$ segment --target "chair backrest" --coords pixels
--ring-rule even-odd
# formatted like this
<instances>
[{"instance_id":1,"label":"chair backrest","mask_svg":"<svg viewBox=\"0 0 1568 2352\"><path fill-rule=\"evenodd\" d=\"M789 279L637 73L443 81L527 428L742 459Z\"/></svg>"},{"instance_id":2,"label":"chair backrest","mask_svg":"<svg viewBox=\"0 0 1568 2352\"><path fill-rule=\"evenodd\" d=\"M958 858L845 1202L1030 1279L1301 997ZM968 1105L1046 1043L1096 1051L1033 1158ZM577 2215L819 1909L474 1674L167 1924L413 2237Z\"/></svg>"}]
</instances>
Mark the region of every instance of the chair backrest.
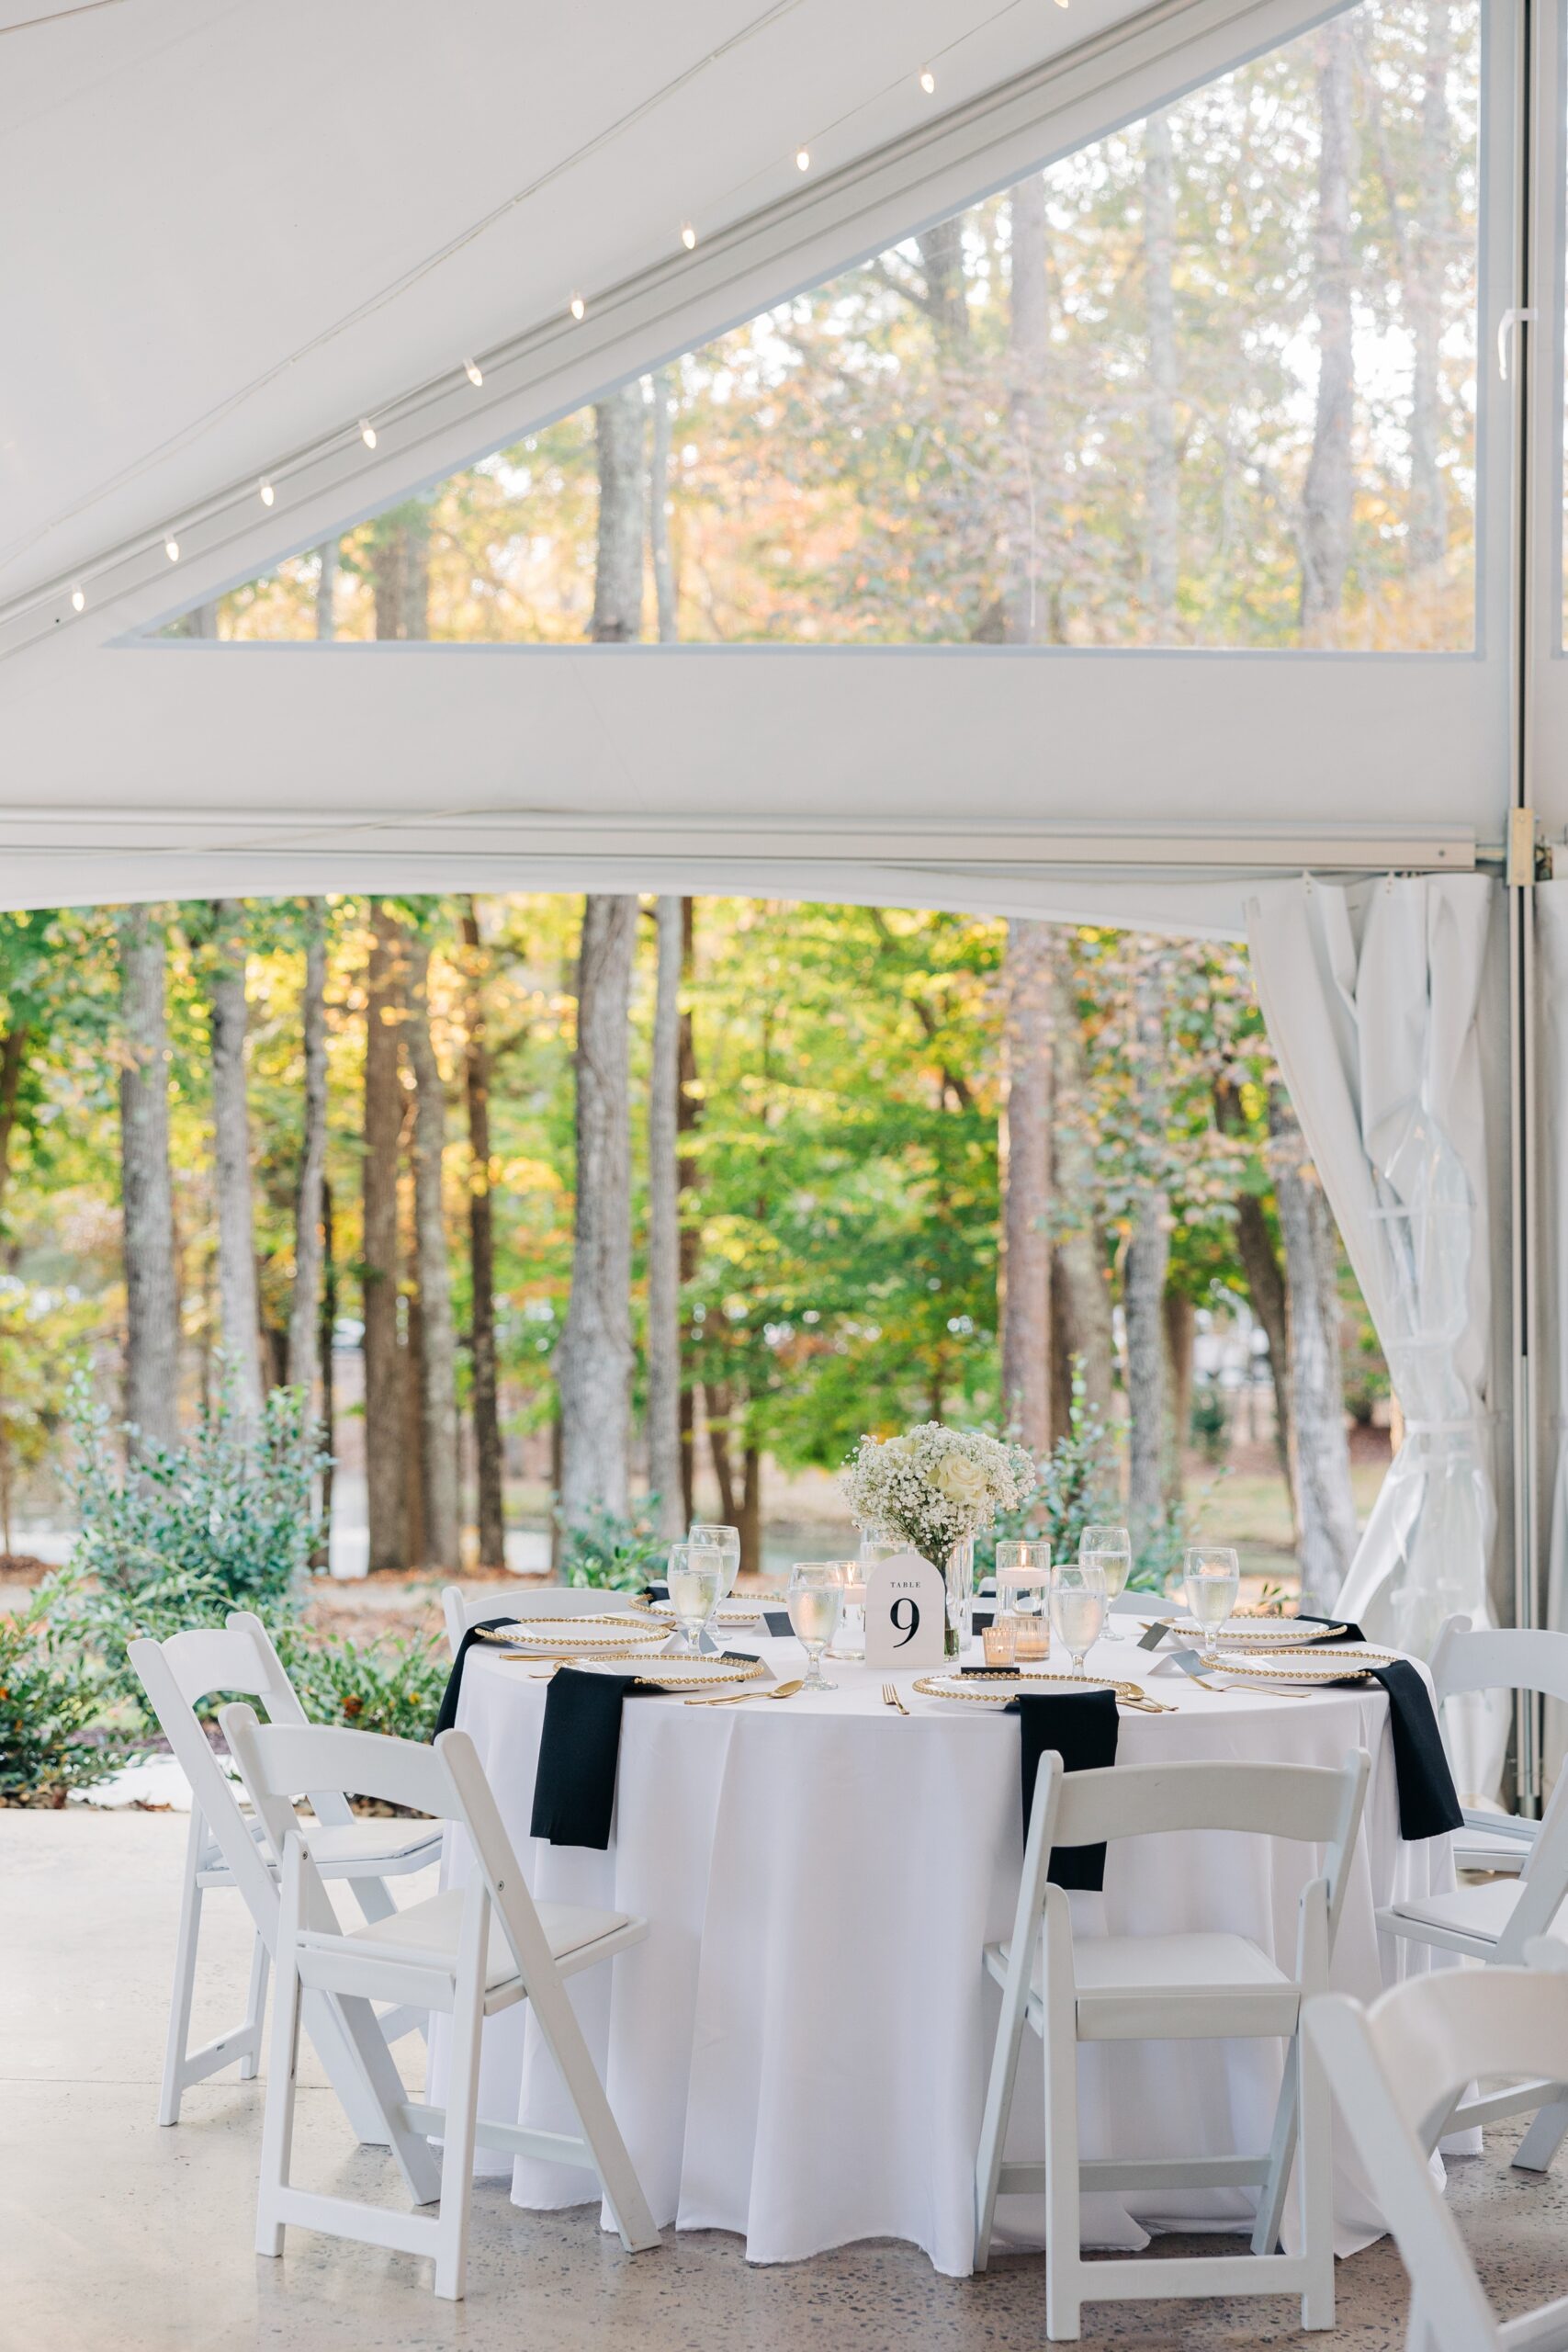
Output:
<instances>
[{"instance_id":1,"label":"chair backrest","mask_svg":"<svg viewBox=\"0 0 1568 2352\"><path fill-rule=\"evenodd\" d=\"M1504 2340L1441 2192L1431 2178L1427 2150L1431 2125L1473 2078L1495 2074L1562 2076L1568 2066L1568 1984L1562 1976L1522 1968L1438 1971L1406 1980L1365 2010L1344 1996L1323 1995L1305 2005L1304 2028L1321 2058L1348 2128L1395 2238L1435 2352L1498 2352Z\"/></svg>"},{"instance_id":2,"label":"chair backrest","mask_svg":"<svg viewBox=\"0 0 1568 2352\"><path fill-rule=\"evenodd\" d=\"M1044 1832L1048 1845L1100 1844L1134 1836L1191 1830L1239 1831L1326 1846L1330 1912L1337 1915L1346 1860L1358 1829L1370 1761L1365 1750L1354 1750L1339 1768L1240 1761L1206 1761L1102 1769L1047 1774L1043 1758L1034 1804L1046 1806Z\"/></svg>"},{"instance_id":3,"label":"chair backrest","mask_svg":"<svg viewBox=\"0 0 1568 2352\"><path fill-rule=\"evenodd\" d=\"M517 1591L496 1588L469 1596L455 1584L443 1589L442 1599L445 1625L450 1649L455 1658L465 1634L475 1623L499 1617L513 1619L595 1615L624 1609L632 1602L633 1596L595 1588L575 1587L528 1587Z\"/></svg>"},{"instance_id":4,"label":"chair backrest","mask_svg":"<svg viewBox=\"0 0 1568 2352\"><path fill-rule=\"evenodd\" d=\"M561 1991L549 1946L472 1741L466 1733L453 1729L439 1735L433 1746L336 1726L262 1724L248 1703L233 1703L221 1710L220 1722L247 1792L281 1854L297 1830L288 1792L302 1785L378 1798L458 1826L465 1831L478 1867L469 1899L484 1899L500 1914L529 1996L552 1998ZM323 1885L306 1855L310 1923L314 1932L334 1933L338 1927Z\"/></svg>"},{"instance_id":5,"label":"chair backrest","mask_svg":"<svg viewBox=\"0 0 1568 2352\"><path fill-rule=\"evenodd\" d=\"M1536 1629L1473 1627L1468 1616L1457 1615L1444 1621L1429 1660L1436 1699L1439 1706L1447 1700L1474 1692L1519 1690L1541 1693L1568 1704L1568 1633Z\"/></svg>"},{"instance_id":6,"label":"chair backrest","mask_svg":"<svg viewBox=\"0 0 1568 2352\"><path fill-rule=\"evenodd\" d=\"M1561 1773L1540 1820L1538 1836L1525 1849L1517 1899L1498 1939L1495 1965L1517 1966L1524 1962L1527 1945L1535 1938L1546 1936L1568 1896L1568 1772Z\"/></svg>"}]
</instances>

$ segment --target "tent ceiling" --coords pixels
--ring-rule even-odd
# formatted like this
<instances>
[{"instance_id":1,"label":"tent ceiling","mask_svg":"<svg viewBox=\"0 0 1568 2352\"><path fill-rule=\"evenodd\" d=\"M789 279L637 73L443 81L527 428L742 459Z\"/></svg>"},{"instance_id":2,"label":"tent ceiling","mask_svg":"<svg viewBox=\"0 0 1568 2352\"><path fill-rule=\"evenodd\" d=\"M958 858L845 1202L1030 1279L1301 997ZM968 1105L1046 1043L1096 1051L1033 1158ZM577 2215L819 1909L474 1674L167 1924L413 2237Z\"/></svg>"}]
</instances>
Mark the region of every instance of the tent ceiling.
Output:
<instances>
[{"instance_id":1,"label":"tent ceiling","mask_svg":"<svg viewBox=\"0 0 1568 2352\"><path fill-rule=\"evenodd\" d=\"M408 0L216 8L199 0L118 0L0 35L0 199L8 225L0 278L9 354L0 431L0 892L9 903L364 883L581 882L629 842L650 882L675 876L635 825L667 825L682 874L725 871L737 886L886 895L885 865L829 854L806 865L788 826L863 819L897 852L909 827L1033 828L1040 855L1012 844L1010 862L1044 876L1052 827L1228 828L1245 842L1365 825L1498 836L1506 799L1506 603L1483 598L1484 659L1081 655L988 650L262 648L125 643L130 634L739 316L1312 22L1323 0L1074 0L1070 12L1026 0L683 0L677 10L521 8L475 0L434 14ZM954 903L1011 904L998 869L943 852ZM91 577L85 618L35 594L74 571ZM444 405L399 422L397 400L445 373ZM1493 201L1492 286L1505 292L1507 204ZM299 471L266 514L254 482L294 455ZM183 540L177 576L146 540L174 523ZM1504 496L1510 458L1501 431L1490 441L1489 486ZM389 419L372 460L351 427L378 411ZM570 842L541 820L579 815L600 830ZM487 356L480 395L459 374L467 352ZM564 319L575 287L592 300L584 330ZM785 820L764 856L749 824ZM694 255L678 251L683 219L701 232ZM6 598L25 624L7 651Z\"/></svg>"}]
</instances>

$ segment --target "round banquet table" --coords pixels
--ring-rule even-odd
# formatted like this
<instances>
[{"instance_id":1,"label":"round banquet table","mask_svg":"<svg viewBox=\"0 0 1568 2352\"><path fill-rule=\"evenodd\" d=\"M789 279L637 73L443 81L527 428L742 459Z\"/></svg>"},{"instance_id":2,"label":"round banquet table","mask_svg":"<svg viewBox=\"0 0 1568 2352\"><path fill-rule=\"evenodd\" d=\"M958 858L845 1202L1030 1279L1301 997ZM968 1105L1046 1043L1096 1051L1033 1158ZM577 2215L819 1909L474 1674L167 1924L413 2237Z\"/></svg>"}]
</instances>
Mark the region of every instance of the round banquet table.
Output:
<instances>
[{"instance_id":1,"label":"round banquet table","mask_svg":"<svg viewBox=\"0 0 1568 2352\"><path fill-rule=\"evenodd\" d=\"M833 1694L716 1708L641 1693L624 1706L615 1824L607 1851L554 1847L529 1836L546 1679L476 1646L466 1666L457 1722L473 1737L535 1896L615 1909L649 1920L646 1942L570 1982L570 1993L657 2222L739 2233L753 2261L791 2260L874 2235L913 2241L948 2275L973 2269L973 2173L999 1994L982 1971L982 1947L1010 1935L1022 1846L1019 1721L995 1707L916 1696L909 1672L896 1675L908 1719L882 1704L883 1672L829 1660ZM1374 1684L1309 1693L1215 1691L1159 1673L1149 1685L1177 1713L1120 1712L1119 1762L1266 1758L1335 1767L1358 1745L1372 1758L1364 1819L1344 1903L1333 1972L1335 1986L1367 2000L1427 1956L1376 1933L1379 1905L1454 1886L1450 1838L1402 1842L1386 1699ZM1084 2156L1248 2154L1267 2148L1283 2058L1278 2041L1097 2044L1079 2056ZM1080 1933L1241 1932L1292 1971L1300 1891L1318 1868L1317 1849L1233 1832L1126 1840L1109 1849L1103 1894L1072 1894ZM525 2003L486 2024L479 2112L547 2131L575 2127ZM1251 2191L1084 2197L1085 2244L1137 2247L1152 2228L1250 2225ZM479 2150L479 2171L513 2174L513 2201L536 2210L579 2204L597 2193L585 2171ZM1336 2245L1351 2252L1384 2227L1372 2190L1340 2134L1335 2170ZM1043 2097L1038 2041L1026 2034L1008 2158L1042 2158ZM1043 2199L1001 2199L998 2244L1043 2245ZM1152 1660L1129 1639L1096 1647L1090 1666L1148 1681ZM780 1679L804 1671L796 1643L739 1637ZM437 2020L431 2080L443 2098L445 2020ZM447 1854L447 1883L462 1883L466 1855Z\"/></svg>"}]
</instances>

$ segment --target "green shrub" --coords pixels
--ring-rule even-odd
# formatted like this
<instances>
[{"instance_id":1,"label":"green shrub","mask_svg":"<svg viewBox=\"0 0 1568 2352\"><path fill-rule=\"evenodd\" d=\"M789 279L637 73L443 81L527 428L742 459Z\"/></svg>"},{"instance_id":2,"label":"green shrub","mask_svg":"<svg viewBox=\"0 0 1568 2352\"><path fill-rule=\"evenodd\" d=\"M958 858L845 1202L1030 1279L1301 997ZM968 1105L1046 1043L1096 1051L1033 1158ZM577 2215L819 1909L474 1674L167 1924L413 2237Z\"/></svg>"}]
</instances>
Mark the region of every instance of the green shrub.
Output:
<instances>
[{"instance_id":1,"label":"green shrub","mask_svg":"<svg viewBox=\"0 0 1568 2352\"><path fill-rule=\"evenodd\" d=\"M102 1781L120 1767L128 1753L126 1742L114 1736L85 1737L99 1722L104 1706L98 1680L75 1652L59 1650L51 1638L48 1598L41 1589L25 1611L0 1615L0 1806L61 1807L73 1790L85 1789Z\"/></svg>"},{"instance_id":2,"label":"green shrub","mask_svg":"<svg viewBox=\"0 0 1568 2352\"><path fill-rule=\"evenodd\" d=\"M977 1578L994 1573L996 1541L1019 1536L1049 1542L1054 1561L1077 1556L1080 1531L1088 1524L1121 1519L1122 1508L1114 1441L1089 1403L1082 1357L1074 1356L1068 1428L1039 1463L1039 1484L1034 1494L1017 1511L1000 1514L991 1531L976 1539L975 1555Z\"/></svg>"},{"instance_id":3,"label":"green shrub","mask_svg":"<svg viewBox=\"0 0 1568 2352\"><path fill-rule=\"evenodd\" d=\"M1204 1381L1194 1392L1190 1414L1190 1431L1193 1442L1210 1463L1217 1464L1224 1458L1229 1435L1230 1417L1223 1393L1216 1384Z\"/></svg>"},{"instance_id":4,"label":"green shrub","mask_svg":"<svg viewBox=\"0 0 1568 2352\"><path fill-rule=\"evenodd\" d=\"M560 1579L566 1585L620 1590L639 1590L653 1577L662 1576L667 1561L668 1545L657 1533L651 1514L658 1498L649 1497L646 1511L633 1520L623 1519L604 1507L595 1507L581 1520L569 1524L561 1519Z\"/></svg>"},{"instance_id":5,"label":"green shrub","mask_svg":"<svg viewBox=\"0 0 1568 2352\"><path fill-rule=\"evenodd\" d=\"M321 1643L310 1642L297 1625L274 1631L286 1665L310 1720L418 1741L430 1740L451 1664L444 1645L423 1635L386 1635L361 1645L341 1635Z\"/></svg>"}]
</instances>

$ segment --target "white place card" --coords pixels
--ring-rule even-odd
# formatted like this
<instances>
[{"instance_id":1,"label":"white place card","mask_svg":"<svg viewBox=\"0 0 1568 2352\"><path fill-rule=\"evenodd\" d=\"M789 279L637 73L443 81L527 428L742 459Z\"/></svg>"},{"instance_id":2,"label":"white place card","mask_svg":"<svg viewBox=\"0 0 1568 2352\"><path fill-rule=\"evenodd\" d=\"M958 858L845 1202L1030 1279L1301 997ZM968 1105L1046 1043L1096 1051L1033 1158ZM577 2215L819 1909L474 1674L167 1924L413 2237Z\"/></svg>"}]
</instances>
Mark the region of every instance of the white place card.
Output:
<instances>
[{"instance_id":1,"label":"white place card","mask_svg":"<svg viewBox=\"0 0 1568 2352\"><path fill-rule=\"evenodd\" d=\"M883 1668L905 1667L922 1669L942 1665L945 1647L945 1596L942 1577L931 1563L911 1553L889 1557L874 1566L866 1579L865 1656L867 1666Z\"/></svg>"}]
</instances>

